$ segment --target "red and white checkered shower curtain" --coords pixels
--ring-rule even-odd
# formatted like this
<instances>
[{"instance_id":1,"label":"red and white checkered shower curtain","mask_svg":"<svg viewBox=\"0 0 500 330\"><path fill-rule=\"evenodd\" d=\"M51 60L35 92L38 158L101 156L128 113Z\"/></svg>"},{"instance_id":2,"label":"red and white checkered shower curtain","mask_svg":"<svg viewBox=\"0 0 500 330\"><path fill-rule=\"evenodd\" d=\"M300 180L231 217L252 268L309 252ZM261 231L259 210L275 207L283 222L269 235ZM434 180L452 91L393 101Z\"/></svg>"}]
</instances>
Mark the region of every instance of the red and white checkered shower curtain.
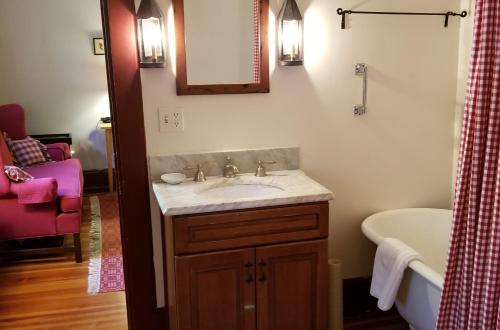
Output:
<instances>
[{"instance_id":1,"label":"red and white checkered shower curtain","mask_svg":"<svg viewBox=\"0 0 500 330\"><path fill-rule=\"evenodd\" d=\"M500 0L476 0L476 8L473 45L461 141L459 165L456 186L454 209L454 220L446 273L437 326L438 330L489 330L500 329L500 179L499 171L500 137Z\"/></svg>"}]
</instances>

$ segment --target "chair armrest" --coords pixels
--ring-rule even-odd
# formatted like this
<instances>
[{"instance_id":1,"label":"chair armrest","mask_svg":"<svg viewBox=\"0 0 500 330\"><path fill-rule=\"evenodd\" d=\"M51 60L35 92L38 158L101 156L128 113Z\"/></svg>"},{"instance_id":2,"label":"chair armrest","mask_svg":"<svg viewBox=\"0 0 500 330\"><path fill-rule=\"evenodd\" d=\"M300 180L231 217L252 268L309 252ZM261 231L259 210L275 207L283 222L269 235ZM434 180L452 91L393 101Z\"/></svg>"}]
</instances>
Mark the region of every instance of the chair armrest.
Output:
<instances>
[{"instance_id":1,"label":"chair armrest","mask_svg":"<svg viewBox=\"0 0 500 330\"><path fill-rule=\"evenodd\" d=\"M51 202L56 200L58 187L57 182L54 178L42 178L38 179L35 179L21 183L11 183L11 192L18 197L17 198L19 204L35 204Z\"/></svg>"},{"instance_id":2,"label":"chair armrest","mask_svg":"<svg viewBox=\"0 0 500 330\"><path fill-rule=\"evenodd\" d=\"M69 145L65 143L55 143L51 144L46 144L47 150L53 161L60 161L68 159L72 158L71 157L71 151Z\"/></svg>"}]
</instances>

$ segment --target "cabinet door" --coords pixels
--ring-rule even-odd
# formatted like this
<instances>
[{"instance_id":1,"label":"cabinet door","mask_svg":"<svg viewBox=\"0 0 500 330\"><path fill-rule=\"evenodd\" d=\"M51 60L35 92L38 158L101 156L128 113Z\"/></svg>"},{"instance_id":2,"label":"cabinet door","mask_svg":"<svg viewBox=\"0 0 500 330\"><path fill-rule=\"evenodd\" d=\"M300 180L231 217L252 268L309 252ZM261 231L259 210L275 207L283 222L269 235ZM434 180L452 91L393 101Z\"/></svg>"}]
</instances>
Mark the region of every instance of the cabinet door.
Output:
<instances>
[{"instance_id":1,"label":"cabinet door","mask_svg":"<svg viewBox=\"0 0 500 330\"><path fill-rule=\"evenodd\" d=\"M256 248L257 285L257 318L258 330L327 330L328 290L327 244L326 240L316 241Z\"/></svg>"},{"instance_id":2,"label":"cabinet door","mask_svg":"<svg viewBox=\"0 0 500 330\"><path fill-rule=\"evenodd\" d=\"M255 269L254 265L255 257L254 249L245 249L232 251L176 257L176 283L178 322L180 330L220 330L224 329L239 330L255 330Z\"/></svg>"}]
</instances>

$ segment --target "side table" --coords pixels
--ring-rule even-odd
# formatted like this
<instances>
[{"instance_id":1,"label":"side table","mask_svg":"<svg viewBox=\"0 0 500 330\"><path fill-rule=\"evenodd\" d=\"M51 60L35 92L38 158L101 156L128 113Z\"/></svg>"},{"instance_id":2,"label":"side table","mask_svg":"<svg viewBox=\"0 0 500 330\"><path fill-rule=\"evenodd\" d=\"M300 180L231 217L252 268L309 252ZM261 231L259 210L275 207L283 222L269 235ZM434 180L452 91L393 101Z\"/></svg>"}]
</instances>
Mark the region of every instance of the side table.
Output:
<instances>
[{"instance_id":1,"label":"side table","mask_svg":"<svg viewBox=\"0 0 500 330\"><path fill-rule=\"evenodd\" d=\"M104 130L105 134L106 145L107 163L108 178L109 192L113 192L113 145L112 128L112 124L110 123L104 123L100 122L99 127L100 129Z\"/></svg>"}]
</instances>

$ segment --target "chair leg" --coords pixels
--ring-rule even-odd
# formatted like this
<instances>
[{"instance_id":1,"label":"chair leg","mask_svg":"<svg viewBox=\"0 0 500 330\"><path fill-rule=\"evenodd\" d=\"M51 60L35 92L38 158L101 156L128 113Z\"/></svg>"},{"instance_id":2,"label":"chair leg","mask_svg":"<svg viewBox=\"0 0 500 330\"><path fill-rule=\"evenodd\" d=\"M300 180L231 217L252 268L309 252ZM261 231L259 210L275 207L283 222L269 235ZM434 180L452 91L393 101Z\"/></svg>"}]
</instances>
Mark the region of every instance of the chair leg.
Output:
<instances>
[{"instance_id":1,"label":"chair leg","mask_svg":"<svg viewBox=\"0 0 500 330\"><path fill-rule=\"evenodd\" d=\"M74 233L73 236L74 246L75 260L77 263L81 263L82 261L82 255L81 244L80 233Z\"/></svg>"}]
</instances>

